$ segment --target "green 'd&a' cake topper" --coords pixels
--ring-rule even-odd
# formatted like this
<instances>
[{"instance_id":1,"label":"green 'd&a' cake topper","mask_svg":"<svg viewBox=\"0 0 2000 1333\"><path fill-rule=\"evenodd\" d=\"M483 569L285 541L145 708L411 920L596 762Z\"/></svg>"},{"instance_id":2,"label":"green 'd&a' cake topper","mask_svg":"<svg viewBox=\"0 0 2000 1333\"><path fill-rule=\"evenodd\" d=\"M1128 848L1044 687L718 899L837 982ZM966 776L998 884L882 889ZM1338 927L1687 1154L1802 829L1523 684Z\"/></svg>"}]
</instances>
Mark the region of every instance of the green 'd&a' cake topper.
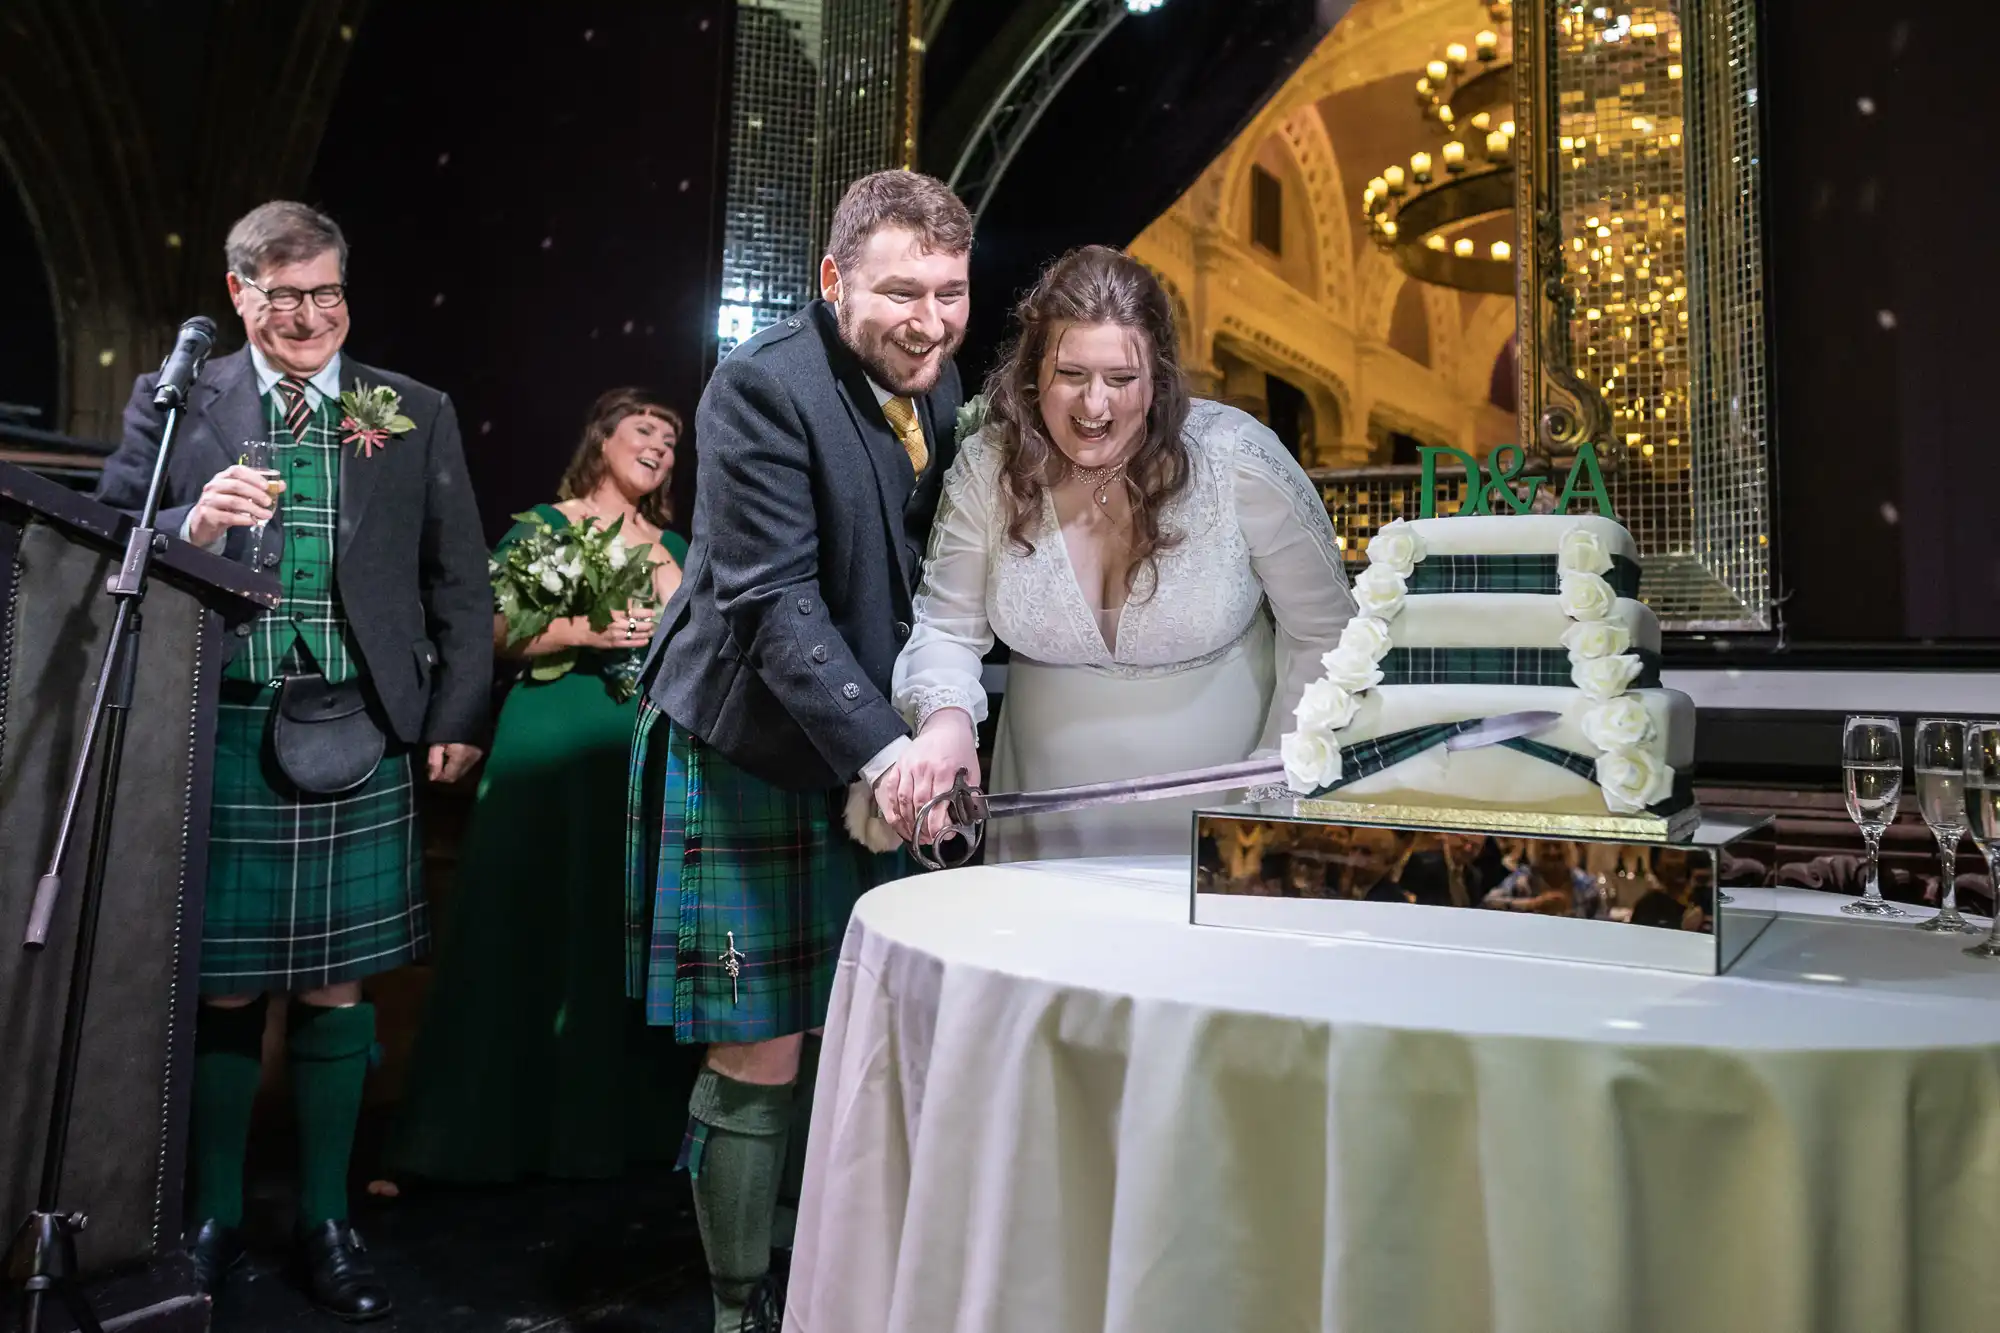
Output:
<instances>
[{"instance_id":1,"label":"green 'd&a' cake topper","mask_svg":"<svg viewBox=\"0 0 2000 1333\"><path fill-rule=\"evenodd\" d=\"M1438 455L1450 455L1465 466L1468 483L1467 496L1453 513L1457 515L1483 515L1495 513L1497 508L1489 507L1489 496L1496 496L1514 514L1532 513L1537 491L1548 480L1545 476L1520 477L1528 456L1519 445L1508 444L1497 447L1491 454L1489 473L1473 456L1451 447L1421 446L1420 519L1436 517L1436 471ZM1572 500L1591 502L1601 516L1618 521L1592 444L1581 444L1553 508L1555 514L1563 514ZM1525 483L1525 496L1515 490L1516 483Z\"/></svg>"}]
</instances>

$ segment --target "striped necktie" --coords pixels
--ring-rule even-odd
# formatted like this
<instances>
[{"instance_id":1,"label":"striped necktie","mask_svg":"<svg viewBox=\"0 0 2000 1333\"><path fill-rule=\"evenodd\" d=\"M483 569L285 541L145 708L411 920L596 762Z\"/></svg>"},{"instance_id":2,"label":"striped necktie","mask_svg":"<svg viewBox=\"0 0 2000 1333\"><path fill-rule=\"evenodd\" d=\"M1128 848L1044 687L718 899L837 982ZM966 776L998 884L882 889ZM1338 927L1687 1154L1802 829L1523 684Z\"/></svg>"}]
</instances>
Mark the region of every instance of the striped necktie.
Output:
<instances>
[{"instance_id":1,"label":"striped necktie","mask_svg":"<svg viewBox=\"0 0 2000 1333\"><path fill-rule=\"evenodd\" d=\"M886 400L882 406L884 414L906 452L916 474L921 475L928 461L928 450L914 403L910 398L898 396Z\"/></svg>"},{"instance_id":2,"label":"striped necktie","mask_svg":"<svg viewBox=\"0 0 2000 1333\"><path fill-rule=\"evenodd\" d=\"M285 424L295 443L302 440L313 413L306 394L307 381L297 376L284 376L274 386L283 407Z\"/></svg>"}]
</instances>

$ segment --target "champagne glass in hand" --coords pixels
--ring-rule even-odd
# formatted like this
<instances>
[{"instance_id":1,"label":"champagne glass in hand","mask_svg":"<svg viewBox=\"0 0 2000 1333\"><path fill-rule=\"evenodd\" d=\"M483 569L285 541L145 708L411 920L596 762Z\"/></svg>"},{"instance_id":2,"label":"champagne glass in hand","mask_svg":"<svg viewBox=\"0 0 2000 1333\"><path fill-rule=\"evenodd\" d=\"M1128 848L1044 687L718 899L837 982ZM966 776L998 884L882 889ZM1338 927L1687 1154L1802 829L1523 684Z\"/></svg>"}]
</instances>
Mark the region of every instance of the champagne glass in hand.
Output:
<instances>
[{"instance_id":1,"label":"champagne glass in hand","mask_svg":"<svg viewBox=\"0 0 2000 1333\"><path fill-rule=\"evenodd\" d=\"M1924 718L1918 722L1914 765L1921 815L1938 842L1941 876L1939 888L1941 908L1937 915L1916 928L1928 931L1976 933L1977 929L1959 913L1956 903L1956 848L1965 831L1964 773L1966 756L1964 724L1956 721Z\"/></svg>"},{"instance_id":2,"label":"champagne glass in hand","mask_svg":"<svg viewBox=\"0 0 2000 1333\"><path fill-rule=\"evenodd\" d=\"M1846 720L1843 736L1843 765L1848 815L1860 827L1868 853L1863 896L1840 909L1847 914L1895 917L1909 914L1883 898L1880 885L1879 849L1882 836L1898 815L1903 773L1899 723L1893 718L1856 716Z\"/></svg>"},{"instance_id":3,"label":"champagne glass in hand","mask_svg":"<svg viewBox=\"0 0 2000 1333\"><path fill-rule=\"evenodd\" d=\"M1993 926L1985 940L1965 951L1973 957L2000 958L2000 721L1980 721L1966 728L1964 801L1969 835L1988 860L1989 882L1996 896Z\"/></svg>"},{"instance_id":4,"label":"champagne glass in hand","mask_svg":"<svg viewBox=\"0 0 2000 1333\"><path fill-rule=\"evenodd\" d=\"M274 447L266 440L245 440L239 446L238 464L260 472L266 480L266 490L274 508L282 488L280 474L275 466ZM266 523L258 521L250 526L250 564L259 565Z\"/></svg>"}]
</instances>

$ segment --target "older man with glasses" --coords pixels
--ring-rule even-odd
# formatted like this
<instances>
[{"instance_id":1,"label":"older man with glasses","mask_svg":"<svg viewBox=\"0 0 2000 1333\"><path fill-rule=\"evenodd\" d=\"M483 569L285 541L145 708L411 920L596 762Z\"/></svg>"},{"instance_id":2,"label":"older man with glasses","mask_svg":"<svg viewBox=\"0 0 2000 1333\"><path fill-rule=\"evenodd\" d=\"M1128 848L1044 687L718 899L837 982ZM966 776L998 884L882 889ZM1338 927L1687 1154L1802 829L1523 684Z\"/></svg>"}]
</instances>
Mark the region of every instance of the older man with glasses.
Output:
<instances>
[{"instance_id":1,"label":"older man with glasses","mask_svg":"<svg viewBox=\"0 0 2000 1333\"><path fill-rule=\"evenodd\" d=\"M193 390L169 465L159 527L278 577L285 602L238 629L223 673L215 749L192 1124L192 1252L200 1285L212 1295L242 1256L243 1165L260 1072L267 995L288 995L286 1043L301 1154L297 1239L310 1296L330 1313L354 1321L386 1317L393 1303L348 1220L347 1173L376 1026L360 982L423 956L429 941L414 788L418 755L431 782L454 782L475 764L488 722L493 617L484 543L451 400L430 386L341 356L350 323L345 288L346 242L334 221L300 203L269 202L239 220L226 238L227 286L249 346L211 362ZM125 414L122 446L107 463L97 497L128 512L141 509L160 444L162 417L151 405L157 375L141 375Z\"/></svg>"}]
</instances>

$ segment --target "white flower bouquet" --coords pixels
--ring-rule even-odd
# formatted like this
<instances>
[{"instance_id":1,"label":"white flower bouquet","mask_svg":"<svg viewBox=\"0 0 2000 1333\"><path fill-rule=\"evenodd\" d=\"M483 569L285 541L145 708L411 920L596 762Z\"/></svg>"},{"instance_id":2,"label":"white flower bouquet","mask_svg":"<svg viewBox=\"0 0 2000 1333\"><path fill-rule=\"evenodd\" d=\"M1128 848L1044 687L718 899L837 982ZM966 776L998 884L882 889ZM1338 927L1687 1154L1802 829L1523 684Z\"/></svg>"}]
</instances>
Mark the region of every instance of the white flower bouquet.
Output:
<instances>
[{"instance_id":1,"label":"white flower bouquet","mask_svg":"<svg viewBox=\"0 0 2000 1333\"><path fill-rule=\"evenodd\" d=\"M621 534L622 518L603 528L594 517L558 530L533 511L514 516L530 530L488 561L498 613L506 620L509 646L525 643L544 633L555 620L585 618L593 631L602 632L634 602L653 602L651 545L627 546ZM643 649L634 649L607 666L604 675L612 696L622 702L633 696ZM569 649L535 658L529 675L540 681L555 680L575 668L580 650Z\"/></svg>"}]
</instances>

